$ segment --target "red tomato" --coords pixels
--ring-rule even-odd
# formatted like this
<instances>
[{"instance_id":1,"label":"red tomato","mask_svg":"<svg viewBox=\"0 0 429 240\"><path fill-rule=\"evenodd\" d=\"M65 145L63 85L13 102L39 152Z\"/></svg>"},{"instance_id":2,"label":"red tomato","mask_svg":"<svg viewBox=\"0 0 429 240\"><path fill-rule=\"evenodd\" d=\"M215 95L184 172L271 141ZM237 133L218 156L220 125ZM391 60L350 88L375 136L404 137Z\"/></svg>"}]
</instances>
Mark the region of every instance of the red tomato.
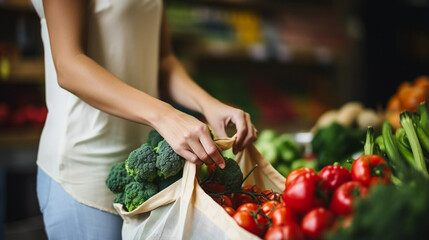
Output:
<instances>
[{"instance_id":1,"label":"red tomato","mask_svg":"<svg viewBox=\"0 0 429 240\"><path fill-rule=\"evenodd\" d=\"M319 173L319 175L322 179L322 188L327 190L331 192L333 192L341 185L346 182L351 181L351 175L350 173L345 167L336 165L328 165L323 168Z\"/></svg>"},{"instance_id":2,"label":"red tomato","mask_svg":"<svg viewBox=\"0 0 429 240\"><path fill-rule=\"evenodd\" d=\"M255 193L261 193L261 190L255 185L246 185L242 187L242 191L250 192Z\"/></svg>"},{"instance_id":3,"label":"red tomato","mask_svg":"<svg viewBox=\"0 0 429 240\"><path fill-rule=\"evenodd\" d=\"M224 186L216 182L214 183L204 183L202 186L202 187L205 191L206 192L218 193L225 192L225 190Z\"/></svg>"},{"instance_id":4,"label":"red tomato","mask_svg":"<svg viewBox=\"0 0 429 240\"><path fill-rule=\"evenodd\" d=\"M257 200L252 198L252 197L246 194L240 193L235 193L233 197L233 203L235 208L237 208L241 205L245 203L257 203Z\"/></svg>"},{"instance_id":5,"label":"red tomato","mask_svg":"<svg viewBox=\"0 0 429 240\"><path fill-rule=\"evenodd\" d=\"M227 206L223 206L224 210L232 217L236 212L232 207Z\"/></svg>"},{"instance_id":6,"label":"red tomato","mask_svg":"<svg viewBox=\"0 0 429 240\"><path fill-rule=\"evenodd\" d=\"M343 184L335 191L330 204L330 209L333 213L341 215L347 215L351 213L353 205L355 199L359 197L365 197L368 193L368 189L359 182L355 181L351 181Z\"/></svg>"},{"instance_id":7,"label":"red tomato","mask_svg":"<svg viewBox=\"0 0 429 240\"><path fill-rule=\"evenodd\" d=\"M305 240L305 237L302 231L297 224L296 224L292 222L289 222L284 225L270 227L266 233L264 239L267 240Z\"/></svg>"},{"instance_id":8,"label":"red tomato","mask_svg":"<svg viewBox=\"0 0 429 240\"><path fill-rule=\"evenodd\" d=\"M270 216L272 212L276 209L276 207L280 206L280 203L276 201L272 200L265 202L261 205L261 208L262 212L268 216Z\"/></svg>"},{"instance_id":9,"label":"red tomato","mask_svg":"<svg viewBox=\"0 0 429 240\"><path fill-rule=\"evenodd\" d=\"M313 171L314 172L307 172L300 175L292 182L288 186L284 191L282 196L284 201L285 205L290 208L295 212L299 214L303 214L312 209L316 207L320 207L325 205L326 193L323 193L320 187L322 179L317 173Z\"/></svg>"},{"instance_id":10,"label":"red tomato","mask_svg":"<svg viewBox=\"0 0 429 240\"><path fill-rule=\"evenodd\" d=\"M390 179L391 172L385 160L381 156L375 155L363 155L354 161L351 167L351 175L353 181L357 181L361 183L365 186L371 186L377 183L389 183Z\"/></svg>"},{"instance_id":11,"label":"red tomato","mask_svg":"<svg viewBox=\"0 0 429 240\"><path fill-rule=\"evenodd\" d=\"M231 198L226 195L222 195L219 197L213 197L213 198L219 205L224 206L233 207L233 204Z\"/></svg>"},{"instance_id":12,"label":"red tomato","mask_svg":"<svg viewBox=\"0 0 429 240\"><path fill-rule=\"evenodd\" d=\"M279 207L277 207L272 213L270 216L272 220L272 226L276 226L283 225L290 222L297 223L299 222L297 217L295 213L290 208L283 206Z\"/></svg>"},{"instance_id":13,"label":"red tomato","mask_svg":"<svg viewBox=\"0 0 429 240\"><path fill-rule=\"evenodd\" d=\"M253 212L257 211L260 207L260 206L254 203L245 203L241 205L237 208L236 212L240 211L248 211Z\"/></svg>"},{"instance_id":14,"label":"red tomato","mask_svg":"<svg viewBox=\"0 0 429 240\"><path fill-rule=\"evenodd\" d=\"M335 220L334 214L328 210L322 207L313 209L306 214L303 218L301 222L301 228L304 234L310 239L322 239L323 235L333 224Z\"/></svg>"},{"instance_id":15,"label":"red tomato","mask_svg":"<svg viewBox=\"0 0 429 240\"><path fill-rule=\"evenodd\" d=\"M254 215L255 214L248 211L238 211L233 215L233 219L237 222L238 225L251 233L252 233L262 238L267 228L266 222L267 224L268 219L265 219L261 214L257 214L257 220L255 221Z\"/></svg>"},{"instance_id":16,"label":"red tomato","mask_svg":"<svg viewBox=\"0 0 429 240\"><path fill-rule=\"evenodd\" d=\"M299 168L292 171L288 174L285 183L285 187L287 188L289 184L295 180L298 176L304 173L311 172L315 172L314 170L310 168L305 167L303 168Z\"/></svg>"},{"instance_id":17,"label":"red tomato","mask_svg":"<svg viewBox=\"0 0 429 240\"><path fill-rule=\"evenodd\" d=\"M271 190L266 190L261 193L265 195L265 197L266 195L268 199L273 200L279 202L281 202L281 194L277 192L275 192Z\"/></svg>"}]
</instances>

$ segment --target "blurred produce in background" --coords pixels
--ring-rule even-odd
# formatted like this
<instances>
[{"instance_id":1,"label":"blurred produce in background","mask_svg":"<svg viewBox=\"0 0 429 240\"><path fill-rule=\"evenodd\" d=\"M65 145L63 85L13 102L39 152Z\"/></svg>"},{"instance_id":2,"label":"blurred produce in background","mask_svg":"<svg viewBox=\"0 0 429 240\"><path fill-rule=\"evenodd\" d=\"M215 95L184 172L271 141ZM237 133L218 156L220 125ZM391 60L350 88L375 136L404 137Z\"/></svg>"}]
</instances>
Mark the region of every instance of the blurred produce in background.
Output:
<instances>
[{"instance_id":1,"label":"blurred produce in background","mask_svg":"<svg viewBox=\"0 0 429 240\"><path fill-rule=\"evenodd\" d=\"M317 164L315 156L310 151L310 142L312 135L309 133L299 133L295 134L285 133L278 134L274 129L265 129L259 133L258 139L255 143L255 146L264 157L268 161L285 177L291 171L298 168L307 167L314 169L316 169Z\"/></svg>"},{"instance_id":2,"label":"blurred produce in background","mask_svg":"<svg viewBox=\"0 0 429 240\"><path fill-rule=\"evenodd\" d=\"M401 128L399 115L403 111L416 111L420 103L425 101L429 103L429 76L422 75L415 78L412 82L408 81L404 81L398 86L396 91L389 99L387 103L386 112L386 117L394 129Z\"/></svg>"},{"instance_id":3,"label":"blurred produce in background","mask_svg":"<svg viewBox=\"0 0 429 240\"><path fill-rule=\"evenodd\" d=\"M284 130L291 129L307 129L325 111L339 104L345 96L342 91L335 95L329 94L329 90L338 88L341 74L340 68L349 64L346 54L351 52L350 38L341 20L342 16L332 7L336 5L333 1L315 2L316 6L296 5L279 1L272 1L268 4L258 1L246 1L234 3L229 1L210 1L196 3L192 1L167 1L167 12L175 51L199 84L216 98L242 108L251 114L253 120L258 128L271 127Z\"/></svg>"}]
</instances>

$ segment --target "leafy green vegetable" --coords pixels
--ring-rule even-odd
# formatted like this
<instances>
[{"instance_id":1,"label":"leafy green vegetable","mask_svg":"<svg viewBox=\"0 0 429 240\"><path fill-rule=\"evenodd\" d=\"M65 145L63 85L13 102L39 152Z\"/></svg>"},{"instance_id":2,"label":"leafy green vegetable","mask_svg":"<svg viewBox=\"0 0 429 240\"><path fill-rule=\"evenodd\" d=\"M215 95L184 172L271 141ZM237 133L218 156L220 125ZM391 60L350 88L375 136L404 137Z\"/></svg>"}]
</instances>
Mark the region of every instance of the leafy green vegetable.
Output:
<instances>
[{"instance_id":1,"label":"leafy green vegetable","mask_svg":"<svg viewBox=\"0 0 429 240\"><path fill-rule=\"evenodd\" d=\"M274 144L281 159L282 160L286 162L291 162L300 157L302 153L302 149L295 141L292 135L291 134L283 133L275 139Z\"/></svg>"},{"instance_id":2,"label":"leafy green vegetable","mask_svg":"<svg viewBox=\"0 0 429 240\"><path fill-rule=\"evenodd\" d=\"M354 208L354 220L348 228L342 228L331 234L326 238L330 240L357 239L377 240L381 239L396 240L411 239L416 240L428 238L429 220L429 180L420 173L415 172L413 176L413 181L396 186L391 184L387 185L377 185L371 188L369 196L357 201Z\"/></svg>"},{"instance_id":3,"label":"leafy green vegetable","mask_svg":"<svg viewBox=\"0 0 429 240\"><path fill-rule=\"evenodd\" d=\"M356 152L363 149L363 144L365 140L365 136L366 132L361 130L346 127L334 121L332 124L326 127L319 129L314 136L311 142L311 146L313 151L317 156L318 166L319 169L324 167L324 166L333 164L335 162L341 162Z\"/></svg>"},{"instance_id":4,"label":"leafy green vegetable","mask_svg":"<svg viewBox=\"0 0 429 240\"><path fill-rule=\"evenodd\" d=\"M316 169L317 163L318 162L314 159L296 159L291 163L290 168L291 171L300 168L307 167L312 169Z\"/></svg>"},{"instance_id":5,"label":"leafy green vegetable","mask_svg":"<svg viewBox=\"0 0 429 240\"><path fill-rule=\"evenodd\" d=\"M277 137L275 131L271 129L266 129L262 130L258 137L258 140L255 142L255 146L257 149L266 160L272 164L273 164L277 163L279 156L278 151L275 144L276 138Z\"/></svg>"}]
</instances>

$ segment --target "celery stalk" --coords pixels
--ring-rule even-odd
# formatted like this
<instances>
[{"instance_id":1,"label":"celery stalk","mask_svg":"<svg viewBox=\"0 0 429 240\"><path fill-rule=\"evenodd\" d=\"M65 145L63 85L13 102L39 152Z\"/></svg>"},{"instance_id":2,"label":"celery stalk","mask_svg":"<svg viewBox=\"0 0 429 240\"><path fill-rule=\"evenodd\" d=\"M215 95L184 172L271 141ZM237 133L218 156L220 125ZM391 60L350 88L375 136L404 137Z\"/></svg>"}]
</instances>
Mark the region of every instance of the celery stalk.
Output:
<instances>
[{"instance_id":1,"label":"celery stalk","mask_svg":"<svg viewBox=\"0 0 429 240\"><path fill-rule=\"evenodd\" d=\"M411 117L411 113L407 111L405 111L400 114L400 121L401 125L405 131L406 134L411 147L414 158L416 169L420 171L426 175L427 176L429 176L429 175L426 168L426 162L425 164L422 148L418 139Z\"/></svg>"}]
</instances>

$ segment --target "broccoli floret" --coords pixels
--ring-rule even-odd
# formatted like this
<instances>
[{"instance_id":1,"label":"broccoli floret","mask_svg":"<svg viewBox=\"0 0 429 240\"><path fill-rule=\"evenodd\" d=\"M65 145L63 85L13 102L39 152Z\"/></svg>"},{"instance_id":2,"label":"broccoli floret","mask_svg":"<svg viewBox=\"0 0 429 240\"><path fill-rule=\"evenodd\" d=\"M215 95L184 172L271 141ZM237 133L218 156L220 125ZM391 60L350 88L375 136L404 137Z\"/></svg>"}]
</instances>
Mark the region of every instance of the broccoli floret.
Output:
<instances>
[{"instance_id":1,"label":"broccoli floret","mask_svg":"<svg viewBox=\"0 0 429 240\"><path fill-rule=\"evenodd\" d=\"M112 201L115 203L119 203L123 205L125 205L125 194L126 193L122 192L118 194L117 194L116 198Z\"/></svg>"},{"instance_id":2,"label":"broccoli floret","mask_svg":"<svg viewBox=\"0 0 429 240\"><path fill-rule=\"evenodd\" d=\"M239 191L241 190L241 186L243 179L243 174L239 166L235 160L231 158L226 157L225 159L224 157L225 163L225 168L223 169L216 165L216 168L214 172L215 176L215 178L219 183L225 187L225 190L234 192Z\"/></svg>"},{"instance_id":3,"label":"broccoli floret","mask_svg":"<svg viewBox=\"0 0 429 240\"><path fill-rule=\"evenodd\" d=\"M184 171L179 171L178 173L170 177L166 178L158 178L156 183L159 189L159 191L161 191L169 186L178 180L182 178L183 172Z\"/></svg>"},{"instance_id":4,"label":"broccoli floret","mask_svg":"<svg viewBox=\"0 0 429 240\"><path fill-rule=\"evenodd\" d=\"M140 147L131 152L128 158L125 163L126 170L130 176L134 177L135 180L139 182L149 181L150 183L157 175L157 171L156 166L157 156L155 150L146 143Z\"/></svg>"},{"instance_id":5,"label":"broccoli floret","mask_svg":"<svg viewBox=\"0 0 429 240\"><path fill-rule=\"evenodd\" d=\"M125 207L126 207L128 211L132 211L142 204L144 202L157 193L158 193L158 188L155 184L151 183L130 182L132 183L127 184L125 188L125 195L124 199Z\"/></svg>"},{"instance_id":6,"label":"broccoli floret","mask_svg":"<svg viewBox=\"0 0 429 240\"><path fill-rule=\"evenodd\" d=\"M156 166L158 169L158 175L161 177L167 178L175 175L180 171L182 170L185 163L185 159L178 155L165 140L162 140L159 144L157 148L158 157L157 158L156 162Z\"/></svg>"},{"instance_id":7,"label":"broccoli floret","mask_svg":"<svg viewBox=\"0 0 429 240\"><path fill-rule=\"evenodd\" d=\"M125 167L125 162L118 162L112 166L108 176L105 182L107 187L113 192L113 193L118 194L125 191L124 190L126 185L135 180L130 176L129 176Z\"/></svg>"},{"instance_id":8,"label":"broccoli floret","mask_svg":"<svg viewBox=\"0 0 429 240\"><path fill-rule=\"evenodd\" d=\"M155 130L153 128L148 134L146 141L146 143L152 147L153 148L157 147L158 143L165 139Z\"/></svg>"},{"instance_id":9,"label":"broccoli floret","mask_svg":"<svg viewBox=\"0 0 429 240\"><path fill-rule=\"evenodd\" d=\"M318 164L317 168L320 169L327 165L331 165L337 161L341 163L350 157L350 156L358 151L363 149L363 142L365 141L366 131L346 127L336 122L335 122L330 125L325 127L318 130L314 136L311 142L311 147L313 151L317 156L317 160Z\"/></svg>"}]
</instances>

